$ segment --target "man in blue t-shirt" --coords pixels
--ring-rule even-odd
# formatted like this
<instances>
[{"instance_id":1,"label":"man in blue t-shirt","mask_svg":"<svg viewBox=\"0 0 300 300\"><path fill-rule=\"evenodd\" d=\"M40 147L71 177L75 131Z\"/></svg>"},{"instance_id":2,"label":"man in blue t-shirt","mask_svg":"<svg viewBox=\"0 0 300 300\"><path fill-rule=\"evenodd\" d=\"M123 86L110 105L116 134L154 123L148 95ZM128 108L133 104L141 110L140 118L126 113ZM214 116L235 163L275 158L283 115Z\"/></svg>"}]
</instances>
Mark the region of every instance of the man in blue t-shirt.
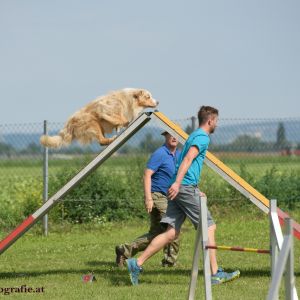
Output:
<instances>
[{"instance_id":1,"label":"man in blue t-shirt","mask_svg":"<svg viewBox=\"0 0 300 300\"><path fill-rule=\"evenodd\" d=\"M132 242L119 245L115 247L116 257L116 262L119 267L123 266L126 259L133 257L137 253L146 249L153 238L166 230L166 227L160 223L162 216L166 213L167 205L168 205L167 194L172 179L174 175L177 162L179 158L180 152L177 148L178 140L165 131L161 134L165 136L165 144L159 148L153 153L148 161L144 174L144 185L145 207L150 216L150 227L149 232L137 238ZM164 247L164 257L162 261L162 266L174 266L177 259L179 248L179 240L177 237L176 239Z\"/></svg>"},{"instance_id":2,"label":"man in blue t-shirt","mask_svg":"<svg viewBox=\"0 0 300 300\"><path fill-rule=\"evenodd\" d=\"M218 110L209 106L202 106L198 113L199 128L192 133L187 140L184 146L177 165L175 174L172 180L170 188L168 190L168 205L166 213L160 222L168 224L167 230L153 239L149 245L141 255L140 257L126 260L131 281L133 285L137 285L139 275L141 272L143 263L167 244L174 240L180 234L180 229L187 216L191 220L196 230L197 229L199 220L201 193L198 188L202 168L207 149L210 141L209 134L212 134L217 126L218 118ZM239 277L239 270L231 273L224 272L223 269L218 267L215 250L211 249L210 253L211 277L212 284L218 284L233 280ZM208 213L208 238L209 244L213 245L216 226Z\"/></svg>"}]
</instances>

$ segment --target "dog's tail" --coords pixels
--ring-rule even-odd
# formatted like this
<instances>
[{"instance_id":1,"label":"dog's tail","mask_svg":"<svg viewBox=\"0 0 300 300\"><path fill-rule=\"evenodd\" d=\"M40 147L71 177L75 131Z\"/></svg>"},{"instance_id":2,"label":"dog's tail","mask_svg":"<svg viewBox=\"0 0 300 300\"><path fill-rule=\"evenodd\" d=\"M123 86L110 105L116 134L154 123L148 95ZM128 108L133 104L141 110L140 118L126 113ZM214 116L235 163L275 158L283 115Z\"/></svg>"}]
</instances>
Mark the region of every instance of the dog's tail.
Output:
<instances>
[{"instance_id":1,"label":"dog's tail","mask_svg":"<svg viewBox=\"0 0 300 300\"><path fill-rule=\"evenodd\" d=\"M40 137L40 142L43 146L53 148L57 148L61 147L63 143L63 139L61 135L51 136L44 135Z\"/></svg>"},{"instance_id":2,"label":"dog's tail","mask_svg":"<svg viewBox=\"0 0 300 300\"><path fill-rule=\"evenodd\" d=\"M40 139L40 142L43 146L53 148L60 148L58 147L69 145L72 141L72 133L68 131L68 127L65 127L64 129L60 131L59 135L54 136L42 135Z\"/></svg>"}]
</instances>

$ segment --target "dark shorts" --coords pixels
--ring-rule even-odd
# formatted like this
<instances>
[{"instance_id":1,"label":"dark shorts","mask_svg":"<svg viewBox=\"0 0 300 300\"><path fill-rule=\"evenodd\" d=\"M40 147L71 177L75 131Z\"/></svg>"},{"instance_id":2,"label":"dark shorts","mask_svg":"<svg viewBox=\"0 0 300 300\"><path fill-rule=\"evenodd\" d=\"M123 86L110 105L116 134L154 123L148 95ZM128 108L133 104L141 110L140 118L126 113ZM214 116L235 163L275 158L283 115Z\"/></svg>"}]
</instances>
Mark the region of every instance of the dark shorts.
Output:
<instances>
[{"instance_id":1,"label":"dark shorts","mask_svg":"<svg viewBox=\"0 0 300 300\"><path fill-rule=\"evenodd\" d=\"M189 185L181 185L178 194L174 200L168 200L168 205L166 213L162 218L161 223L166 223L173 227L178 233L187 216L189 218L196 229L197 229L199 220L200 206L200 191L197 187ZM209 227L215 224L214 220L212 218L211 213L207 209L207 223Z\"/></svg>"}]
</instances>

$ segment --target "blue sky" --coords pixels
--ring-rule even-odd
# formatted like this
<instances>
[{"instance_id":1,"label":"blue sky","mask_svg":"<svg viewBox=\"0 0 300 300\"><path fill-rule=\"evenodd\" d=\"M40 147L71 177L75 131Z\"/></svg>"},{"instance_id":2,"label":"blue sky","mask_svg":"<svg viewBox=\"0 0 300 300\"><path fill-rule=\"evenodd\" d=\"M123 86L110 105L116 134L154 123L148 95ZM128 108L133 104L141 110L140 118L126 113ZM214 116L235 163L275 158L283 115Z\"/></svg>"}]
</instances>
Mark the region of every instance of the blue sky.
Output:
<instances>
[{"instance_id":1,"label":"blue sky","mask_svg":"<svg viewBox=\"0 0 300 300\"><path fill-rule=\"evenodd\" d=\"M159 109L172 119L186 118L195 115L201 105L212 105L220 109L220 118L259 118L300 117L300 4L298 0L290 1L264 0L234 1L230 0L218 1L143 1L139 0L117 1L91 0L87 1L65 0L58 1L28 0L0 0L0 123L41 122L45 119L52 121L64 121L74 112L96 97L109 91L126 87L139 87L148 89L160 103Z\"/></svg>"}]
</instances>

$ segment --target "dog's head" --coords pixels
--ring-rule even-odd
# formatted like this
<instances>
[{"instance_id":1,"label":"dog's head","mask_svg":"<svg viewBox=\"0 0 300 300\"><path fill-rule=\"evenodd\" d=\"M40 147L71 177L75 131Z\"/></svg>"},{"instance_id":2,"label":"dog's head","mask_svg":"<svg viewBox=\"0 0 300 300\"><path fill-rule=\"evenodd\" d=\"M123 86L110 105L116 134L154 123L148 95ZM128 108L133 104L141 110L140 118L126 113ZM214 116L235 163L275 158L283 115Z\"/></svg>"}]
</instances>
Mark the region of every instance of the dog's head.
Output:
<instances>
[{"instance_id":1,"label":"dog's head","mask_svg":"<svg viewBox=\"0 0 300 300\"><path fill-rule=\"evenodd\" d=\"M159 103L158 101L154 99L149 91L142 89L136 89L133 95L134 97L137 101L138 106L146 108L149 107L153 108L157 106Z\"/></svg>"}]
</instances>

